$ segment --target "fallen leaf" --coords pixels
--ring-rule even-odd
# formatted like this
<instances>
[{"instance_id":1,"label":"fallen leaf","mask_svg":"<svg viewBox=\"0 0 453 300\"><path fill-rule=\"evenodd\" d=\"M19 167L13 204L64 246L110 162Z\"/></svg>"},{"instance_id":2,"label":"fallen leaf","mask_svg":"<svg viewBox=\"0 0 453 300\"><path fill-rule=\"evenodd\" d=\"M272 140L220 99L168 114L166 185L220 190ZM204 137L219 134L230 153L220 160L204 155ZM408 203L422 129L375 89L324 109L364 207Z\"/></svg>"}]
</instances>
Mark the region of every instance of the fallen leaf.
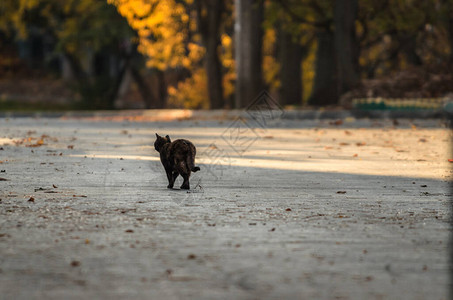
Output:
<instances>
[{"instance_id":1,"label":"fallen leaf","mask_svg":"<svg viewBox=\"0 0 453 300\"><path fill-rule=\"evenodd\" d=\"M8 181L8 179L0 177L0 181Z\"/></svg>"},{"instance_id":2,"label":"fallen leaf","mask_svg":"<svg viewBox=\"0 0 453 300\"><path fill-rule=\"evenodd\" d=\"M55 185L52 185L54 189L55 188L59 188Z\"/></svg>"},{"instance_id":3,"label":"fallen leaf","mask_svg":"<svg viewBox=\"0 0 453 300\"><path fill-rule=\"evenodd\" d=\"M366 144L365 142L359 142L355 144L357 145L355 146L360 146L358 147L363 146L367 145Z\"/></svg>"},{"instance_id":4,"label":"fallen leaf","mask_svg":"<svg viewBox=\"0 0 453 300\"><path fill-rule=\"evenodd\" d=\"M338 191L335 193L340 194L346 194L346 191Z\"/></svg>"},{"instance_id":5,"label":"fallen leaf","mask_svg":"<svg viewBox=\"0 0 453 300\"><path fill-rule=\"evenodd\" d=\"M358 154L354 154L353 157L358 157Z\"/></svg>"},{"instance_id":6,"label":"fallen leaf","mask_svg":"<svg viewBox=\"0 0 453 300\"><path fill-rule=\"evenodd\" d=\"M419 141L419 142L423 142L424 143L428 141L424 138L420 138Z\"/></svg>"},{"instance_id":7,"label":"fallen leaf","mask_svg":"<svg viewBox=\"0 0 453 300\"><path fill-rule=\"evenodd\" d=\"M127 233L131 233L135 232L131 229L129 229L125 231Z\"/></svg>"},{"instance_id":8,"label":"fallen leaf","mask_svg":"<svg viewBox=\"0 0 453 300\"><path fill-rule=\"evenodd\" d=\"M453 163L453 159L448 159L448 162Z\"/></svg>"},{"instance_id":9,"label":"fallen leaf","mask_svg":"<svg viewBox=\"0 0 453 300\"><path fill-rule=\"evenodd\" d=\"M292 209L290 208L288 208L284 211L292 211Z\"/></svg>"},{"instance_id":10,"label":"fallen leaf","mask_svg":"<svg viewBox=\"0 0 453 300\"><path fill-rule=\"evenodd\" d=\"M338 119L340 120L330 121L329 124L332 125L339 126L343 124L343 120L342 120Z\"/></svg>"},{"instance_id":11,"label":"fallen leaf","mask_svg":"<svg viewBox=\"0 0 453 300\"><path fill-rule=\"evenodd\" d=\"M193 254L189 254L187 257L187 259L195 259L196 257L197 256Z\"/></svg>"},{"instance_id":12,"label":"fallen leaf","mask_svg":"<svg viewBox=\"0 0 453 300\"><path fill-rule=\"evenodd\" d=\"M34 197L30 197L28 200L28 202L34 202L35 200L35 198Z\"/></svg>"},{"instance_id":13,"label":"fallen leaf","mask_svg":"<svg viewBox=\"0 0 453 300\"><path fill-rule=\"evenodd\" d=\"M276 228L271 228L272 229L268 230L272 232L275 231Z\"/></svg>"},{"instance_id":14,"label":"fallen leaf","mask_svg":"<svg viewBox=\"0 0 453 300\"><path fill-rule=\"evenodd\" d=\"M352 135L352 132L351 132L347 130L346 130L343 132L347 135Z\"/></svg>"},{"instance_id":15,"label":"fallen leaf","mask_svg":"<svg viewBox=\"0 0 453 300\"><path fill-rule=\"evenodd\" d=\"M72 261L70 265L73 267L77 267L80 266L81 263L78 261Z\"/></svg>"},{"instance_id":16,"label":"fallen leaf","mask_svg":"<svg viewBox=\"0 0 453 300\"><path fill-rule=\"evenodd\" d=\"M70 149L74 149L74 145L68 145L67 148Z\"/></svg>"},{"instance_id":17,"label":"fallen leaf","mask_svg":"<svg viewBox=\"0 0 453 300\"><path fill-rule=\"evenodd\" d=\"M342 142L338 144L341 146L346 146L350 144L348 143Z\"/></svg>"}]
</instances>

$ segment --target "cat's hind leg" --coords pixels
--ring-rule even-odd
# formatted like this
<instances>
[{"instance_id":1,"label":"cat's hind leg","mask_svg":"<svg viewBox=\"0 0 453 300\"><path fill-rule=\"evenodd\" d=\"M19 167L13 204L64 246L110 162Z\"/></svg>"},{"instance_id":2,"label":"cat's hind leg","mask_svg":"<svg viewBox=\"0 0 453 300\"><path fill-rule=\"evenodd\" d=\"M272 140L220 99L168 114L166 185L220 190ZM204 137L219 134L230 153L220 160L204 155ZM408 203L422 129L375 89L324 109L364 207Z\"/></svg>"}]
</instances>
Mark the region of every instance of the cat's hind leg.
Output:
<instances>
[{"instance_id":1,"label":"cat's hind leg","mask_svg":"<svg viewBox=\"0 0 453 300\"><path fill-rule=\"evenodd\" d=\"M190 175L190 171L189 173L184 173L180 175L182 176L184 180L183 183L180 188L183 189L190 189L189 179Z\"/></svg>"},{"instance_id":2,"label":"cat's hind leg","mask_svg":"<svg viewBox=\"0 0 453 300\"><path fill-rule=\"evenodd\" d=\"M172 176L172 184L173 186L176 179L179 175L179 172L175 171L173 171Z\"/></svg>"}]
</instances>

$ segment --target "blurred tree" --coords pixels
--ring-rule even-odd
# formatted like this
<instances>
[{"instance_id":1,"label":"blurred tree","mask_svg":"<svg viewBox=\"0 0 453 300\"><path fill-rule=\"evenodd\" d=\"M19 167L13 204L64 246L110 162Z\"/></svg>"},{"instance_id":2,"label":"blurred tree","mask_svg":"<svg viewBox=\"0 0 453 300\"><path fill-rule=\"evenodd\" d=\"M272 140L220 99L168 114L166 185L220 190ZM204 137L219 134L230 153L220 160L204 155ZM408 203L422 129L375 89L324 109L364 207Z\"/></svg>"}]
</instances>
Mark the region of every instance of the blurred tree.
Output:
<instances>
[{"instance_id":1,"label":"blurred tree","mask_svg":"<svg viewBox=\"0 0 453 300\"><path fill-rule=\"evenodd\" d=\"M244 107L251 103L256 98L263 88L262 57L263 27L263 21L264 5L262 0L235 0L235 12L236 16L235 31L235 42L236 80L236 86L235 107L238 108Z\"/></svg>"},{"instance_id":2,"label":"blurred tree","mask_svg":"<svg viewBox=\"0 0 453 300\"><path fill-rule=\"evenodd\" d=\"M453 48L452 39L449 35L449 24L452 19L453 0L408 1L404 0L361 0L359 3L357 29L360 46L360 70L370 79L377 75L386 74L404 68L408 65L418 66L425 65L434 65L438 66L447 61Z\"/></svg>"},{"instance_id":3,"label":"blurred tree","mask_svg":"<svg viewBox=\"0 0 453 300\"><path fill-rule=\"evenodd\" d=\"M197 17L197 29L201 36L206 52L204 60L206 70L208 95L209 95L210 108L216 109L223 108L225 104L222 81L222 65L220 61L219 52L221 44L220 37L221 39L220 29L222 22L222 14L224 10L224 0L195 0L196 13Z\"/></svg>"},{"instance_id":4,"label":"blurred tree","mask_svg":"<svg viewBox=\"0 0 453 300\"><path fill-rule=\"evenodd\" d=\"M359 83L358 66L358 53L359 55L358 45L356 37L356 22L358 10L358 0L336 0L334 5L335 47L335 53L337 73L337 94L339 96L355 87Z\"/></svg>"},{"instance_id":5,"label":"blurred tree","mask_svg":"<svg viewBox=\"0 0 453 300\"><path fill-rule=\"evenodd\" d=\"M113 66L110 58L124 55L125 49L124 43L132 37L133 33L123 18L117 14L115 8L100 0L70 0L66 1L50 0L3 0L1 8L0 28L16 36L20 40L25 40L33 32L50 39L55 56L63 55L66 62L70 65L71 71L78 83L77 88L81 95L85 105L94 108L112 108L119 84L124 73L120 69L119 60L117 65Z\"/></svg>"},{"instance_id":6,"label":"blurred tree","mask_svg":"<svg viewBox=\"0 0 453 300\"><path fill-rule=\"evenodd\" d=\"M194 77L186 82L196 83L200 88L199 80L205 80L208 97L208 107L215 108L223 108L225 104L223 80L224 66L220 53L222 45L221 41L223 21L226 7L225 1L221 0L210 1L202 0L171 1L117 0L108 0L117 6L119 11L129 22L132 27L137 31L139 38L139 50L147 56L147 66L163 72L182 68L188 71ZM181 95L174 88L170 88L173 105L177 102L175 98L181 98L184 106L188 105L187 99L188 95ZM193 98L194 107L206 107L199 98ZM198 70L203 61L207 75ZM205 95L202 91L199 95ZM187 85L182 83L181 87Z\"/></svg>"},{"instance_id":7,"label":"blurred tree","mask_svg":"<svg viewBox=\"0 0 453 300\"><path fill-rule=\"evenodd\" d=\"M278 28L277 41L277 55L280 68L280 83L279 96L281 105L290 105L299 106L302 104L303 92L304 94L302 80L303 75L302 62L307 56L315 38L312 25L313 17L306 1L302 1L280 0L268 6L266 15L267 23L271 22L272 25Z\"/></svg>"},{"instance_id":8,"label":"blurred tree","mask_svg":"<svg viewBox=\"0 0 453 300\"><path fill-rule=\"evenodd\" d=\"M120 14L126 18L130 25L136 32L138 36L138 50L147 57L146 66L158 75L160 95L156 105L150 107L161 107L165 106L165 101L167 88L167 84L164 74L172 71L179 70L181 74L186 74L185 70L193 70L198 66L204 54L205 50L199 43L200 37L194 34L197 28L195 18L190 17L191 12L188 6L188 2L170 0L166 1L152 0L148 1L142 0L108 0L108 2L114 4L117 8ZM150 98L153 93L148 90L144 80L142 78L139 85L142 94ZM135 72L136 77L140 76L140 73Z\"/></svg>"}]
</instances>

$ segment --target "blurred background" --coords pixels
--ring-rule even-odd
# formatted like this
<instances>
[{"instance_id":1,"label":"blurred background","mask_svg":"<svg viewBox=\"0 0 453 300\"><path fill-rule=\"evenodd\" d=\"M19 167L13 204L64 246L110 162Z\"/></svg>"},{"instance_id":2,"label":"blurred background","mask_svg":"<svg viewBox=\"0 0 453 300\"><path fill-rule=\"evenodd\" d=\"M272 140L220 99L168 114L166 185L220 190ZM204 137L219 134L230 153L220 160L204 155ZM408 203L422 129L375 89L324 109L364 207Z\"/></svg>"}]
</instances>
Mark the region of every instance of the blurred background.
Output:
<instances>
[{"instance_id":1,"label":"blurred background","mask_svg":"<svg viewBox=\"0 0 453 300\"><path fill-rule=\"evenodd\" d=\"M192 0L0 0L0 110L40 110L154 108L179 108L210 109L247 107L264 88L285 108L296 108L310 106L337 106L350 107L355 99L398 98L411 99L421 104L453 96L453 0Z\"/></svg>"}]
</instances>

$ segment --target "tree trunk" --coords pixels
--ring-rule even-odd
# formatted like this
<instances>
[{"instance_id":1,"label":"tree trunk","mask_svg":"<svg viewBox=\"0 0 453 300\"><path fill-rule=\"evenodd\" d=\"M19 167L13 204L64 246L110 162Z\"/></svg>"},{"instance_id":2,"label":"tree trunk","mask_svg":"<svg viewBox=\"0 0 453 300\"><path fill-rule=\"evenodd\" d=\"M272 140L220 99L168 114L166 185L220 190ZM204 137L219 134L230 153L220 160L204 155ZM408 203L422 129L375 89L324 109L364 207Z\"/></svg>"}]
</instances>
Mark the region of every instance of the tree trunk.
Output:
<instances>
[{"instance_id":1,"label":"tree trunk","mask_svg":"<svg viewBox=\"0 0 453 300\"><path fill-rule=\"evenodd\" d=\"M204 62L207 76L207 84L210 108L216 109L223 108L225 103L224 104L222 77L222 67L219 56L219 48L221 44L220 39L220 33L221 17L223 9L223 0L196 0L198 29L201 34L204 45L206 49L206 54Z\"/></svg>"},{"instance_id":2,"label":"tree trunk","mask_svg":"<svg viewBox=\"0 0 453 300\"><path fill-rule=\"evenodd\" d=\"M145 107L148 109L153 108L160 108L159 103L155 97L154 97L152 92L149 88L148 84L140 73L138 69L133 66L130 67L131 74L133 78L136 83L140 93L145 103Z\"/></svg>"},{"instance_id":3,"label":"tree trunk","mask_svg":"<svg viewBox=\"0 0 453 300\"><path fill-rule=\"evenodd\" d=\"M355 22L357 18L358 8L358 0L336 0L334 6L335 41L335 47L337 66L337 88L339 96L353 88L359 82L358 67L358 57L359 49L356 36L356 31Z\"/></svg>"},{"instance_id":4,"label":"tree trunk","mask_svg":"<svg viewBox=\"0 0 453 300\"><path fill-rule=\"evenodd\" d=\"M236 17L235 32L236 37L235 42L236 72L237 72L236 85L236 89L235 108L244 107L251 103L263 89L262 68L262 49L263 31L262 27L263 17L263 1L245 0L235 0Z\"/></svg>"},{"instance_id":5,"label":"tree trunk","mask_svg":"<svg viewBox=\"0 0 453 300\"><path fill-rule=\"evenodd\" d=\"M278 55L281 67L280 72L281 87L279 92L280 96L280 105L302 105L302 72L301 63L304 55L302 46L296 41L294 41L293 36L289 33L280 28L278 34Z\"/></svg>"},{"instance_id":6,"label":"tree trunk","mask_svg":"<svg viewBox=\"0 0 453 300\"><path fill-rule=\"evenodd\" d=\"M450 6L447 17L448 17L448 33L450 49L450 55L449 60L451 65L453 66L453 6Z\"/></svg>"},{"instance_id":7,"label":"tree trunk","mask_svg":"<svg viewBox=\"0 0 453 300\"><path fill-rule=\"evenodd\" d=\"M338 101L336 74L336 66L334 44L334 36L332 32L325 30L317 32L317 46L315 70L315 77L312 92L308 102L312 105L318 106L334 104Z\"/></svg>"}]
</instances>

